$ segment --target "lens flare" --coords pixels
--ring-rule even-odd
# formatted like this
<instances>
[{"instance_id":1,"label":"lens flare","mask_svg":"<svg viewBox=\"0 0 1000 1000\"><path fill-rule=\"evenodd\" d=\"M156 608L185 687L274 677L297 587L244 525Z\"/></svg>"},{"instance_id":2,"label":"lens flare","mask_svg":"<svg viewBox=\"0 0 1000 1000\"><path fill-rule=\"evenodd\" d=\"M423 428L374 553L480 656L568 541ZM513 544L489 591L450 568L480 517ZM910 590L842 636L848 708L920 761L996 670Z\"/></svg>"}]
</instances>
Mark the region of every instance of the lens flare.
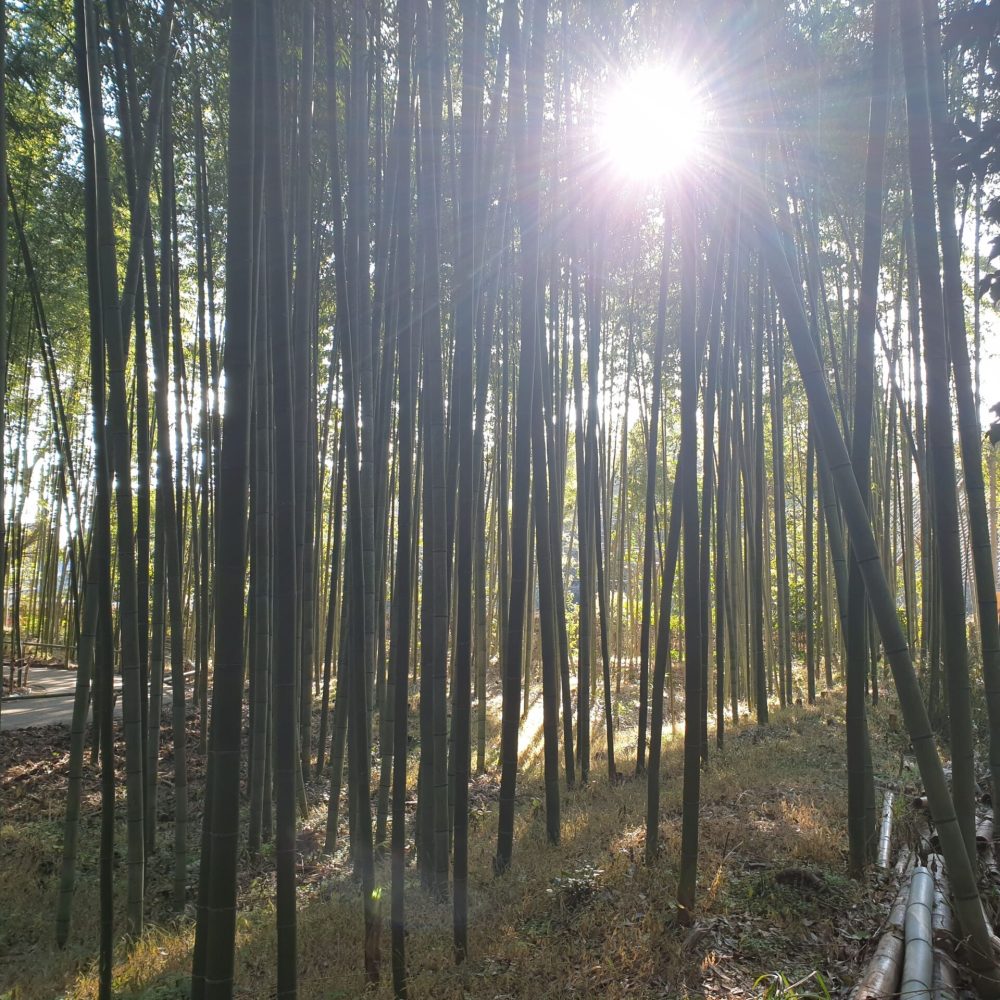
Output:
<instances>
[{"instance_id":1,"label":"lens flare","mask_svg":"<svg viewBox=\"0 0 1000 1000\"><path fill-rule=\"evenodd\" d=\"M697 88L677 70L665 65L646 65L634 70L610 89L599 113L598 124L599 142L607 159L624 177L637 182L649 182L670 176L692 161L703 142L708 124L706 109Z\"/></svg>"}]
</instances>

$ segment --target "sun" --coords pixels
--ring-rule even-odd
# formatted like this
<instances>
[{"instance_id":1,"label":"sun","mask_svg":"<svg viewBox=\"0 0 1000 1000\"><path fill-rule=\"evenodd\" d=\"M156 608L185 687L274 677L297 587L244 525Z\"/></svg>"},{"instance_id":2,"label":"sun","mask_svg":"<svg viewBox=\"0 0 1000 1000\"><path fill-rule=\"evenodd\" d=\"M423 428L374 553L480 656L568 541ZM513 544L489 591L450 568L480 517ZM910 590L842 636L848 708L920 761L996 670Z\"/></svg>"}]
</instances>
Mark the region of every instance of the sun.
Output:
<instances>
[{"instance_id":1,"label":"sun","mask_svg":"<svg viewBox=\"0 0 1000 1000\"><path fill-rule=\"evenodd\" d=\"M697 87L678 70L663 64L647 64L637 68L611 86L602 104L598 117L598 138L604 155L624 177L637 182L652 182L673 175L694 159L703 143L709 122L705 103Z\"/></svg>"}]
</instances>

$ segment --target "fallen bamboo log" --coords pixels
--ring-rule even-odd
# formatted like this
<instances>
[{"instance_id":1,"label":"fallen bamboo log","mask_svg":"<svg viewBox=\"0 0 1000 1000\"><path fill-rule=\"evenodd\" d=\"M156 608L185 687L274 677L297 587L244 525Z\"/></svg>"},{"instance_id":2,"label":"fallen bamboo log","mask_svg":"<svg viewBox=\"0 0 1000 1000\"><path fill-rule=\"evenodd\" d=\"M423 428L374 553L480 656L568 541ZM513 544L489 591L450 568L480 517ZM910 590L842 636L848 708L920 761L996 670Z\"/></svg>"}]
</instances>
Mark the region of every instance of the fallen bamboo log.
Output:
<instances>
[{"instance_id":1,"label":"fallen bamboo log","mask_svg":"<svg viewBox=\"0 0 1000 1000\"><path fill-rule=\"evenodd\" d=\"M881 937L863 976L855 989L852 1000L880 1000L895 993L900 977L903 953L905 912L909 893L909 878L912 853L905 848L901 850L895 868L901 879L901 884L890 908L885 930Z\"/></svg>"},{"instance_id":2,"label":"fallen bamboo log","mask_svg":"<svg viewBox=\"0 0 1000 1000\"><path fill-rule=\"evenodd\" d=\"M933 984L934 952L932 934L932 912L934 888L934 878L926 867L916 867L911 878L904 927L904 957L900 995L910 1000L930 1000Z\"/></svg>"},{"instance_id":3,"label":"fallen bamboo log","mask_svg":"<svg viewBox=\"0 0 1000 1000\"><path fill-rule=\"evenodd\" d=\"M918 810L913 816L912 830L913 834L913 847L919 859L924 859L935 850L934 844L935 836L932 832L927 813Z\"/></svg>"},{"instance_id":4,"label":"fallen bamboo log","mask_svg":"<svg viewBox=\"0 0 1000 1000\"><path fill-rule=\"evenodd\" d=\"M894 791L886 789L884 798L877 856L877 865L882 868L888 868L890 862L892 821L893 817Z\"/></svg>"},{"instance_id":5,"label":"fallen bamboo log","mask_svg":"<svg viewBox=\"0 0 1000 1000\"><path fill-rule=\"evenodd\" d=\"M959 939L957 922L951 904L943 856L936 855L928 857L928 867L934 877L932 923L932 936L935 947L943 947L951 950Z\"/></svg>"},{"instance_id":6,"label":"fallen bamboo log","mask_svg":"<svg viewBox=\"0 0 1000 1000\"><path fill-rule=\"evenodd\" d=\"M958 1000L958 970L955 961L944 948L935 945L934 952L933 981L932 995L934 1000Z\"/></svg>"},{"instance_id":7,"label":"fallen bamboo log","mask_svg":"<svg viewBox=\"0 0 1000 1000\"><path fill-rule=\"evenodd\" d=\"M995 870L996 866L994 841L997 835L992 807L990 805L977 817L976 832L977 851L982 868L987 871Z\"/></svg>"},{"instance_id":8,"label":"fallen bamboo log","mask_svg":"<svg viewBox=\"0 0 1000 1000\"><path fill-rule=\"evenodd\" d=\"M914 857L910 847L904 846L900 848L894 868L894 871L897 877L902 880L914 862Z\"/></svg>"},{"instance_id":9,"label":"fallen bamboo log","mask_svg":"<svg viewBox=\"0 0 1000 1000\"><path fill-rule=\"evenodd\" d=\"M991 846L993 838L993 831L994 823L992 811L989 811L978 820L976 828L976 842L979 850L985 850Z\"/></svg>"}]
</instances>

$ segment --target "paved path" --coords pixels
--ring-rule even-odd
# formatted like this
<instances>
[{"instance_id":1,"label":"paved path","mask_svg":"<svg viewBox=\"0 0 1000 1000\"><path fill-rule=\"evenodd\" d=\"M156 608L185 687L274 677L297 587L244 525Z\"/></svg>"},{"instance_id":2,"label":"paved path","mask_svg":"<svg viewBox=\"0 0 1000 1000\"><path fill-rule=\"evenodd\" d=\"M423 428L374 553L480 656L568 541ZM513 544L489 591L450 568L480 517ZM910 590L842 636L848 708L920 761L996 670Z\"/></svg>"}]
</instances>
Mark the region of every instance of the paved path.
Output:
<instances>
[{"instance_id":1,"label":"paved path","mask_svg":"<svg viewBox=\"0 0 1000 1000\"><path fill-rule=\"evenodd\" d=\"M38 666L30 668L29 675L30 695L5 697L0 708L0 732L34 726L71 723L77 671ZM120 700L116 700L115 707L116 718L121 716ZM116 676L115 683L116 691L120 691L121 679Z\"/></svg>"}]
</instances>

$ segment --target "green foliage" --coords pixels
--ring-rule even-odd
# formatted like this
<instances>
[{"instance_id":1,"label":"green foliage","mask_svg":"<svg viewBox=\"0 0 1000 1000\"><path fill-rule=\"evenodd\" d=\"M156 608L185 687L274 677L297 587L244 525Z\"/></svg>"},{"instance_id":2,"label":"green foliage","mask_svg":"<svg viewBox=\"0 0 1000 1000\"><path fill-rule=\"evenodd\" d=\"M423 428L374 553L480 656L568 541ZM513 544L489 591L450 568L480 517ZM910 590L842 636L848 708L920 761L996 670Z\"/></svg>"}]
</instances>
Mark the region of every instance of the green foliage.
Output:
<instances>
[{"instance_id":1,"label":"green foliage","mask_svg":"<svg viewBox=\"0 0 1000 1000\"><path fill-rule=\"evenodd\" d=\"M553 877L551 886L546 890L550 897L558 900L560 906L566 910L574 910L587 903L598 890L603 870L588 861L571 870L563 872Z\"/></svg>"},{"instance_id":2,"label":"green foliage","mask_svg":"<svg viewBox=\"0 0 1000 1000\"><path fill-rule=\"evenodd\" d=\"M958 67L969 81L969 93L981 88L982 97L977 108L967 107L960 109L957 119L957 128L952 140L959 183L985 185L987 191L994 192L996 179L1000 174L1000 2L991 1L969 5L954 12L945 24L944 44L961 56ZM1000 272L995 263L1000 256L1000 233L994 233L986 267L975 293L981 296L989 295L994 304L1000 303ZM1000 228L1000 195L993 194L986 202L983 216L996 229Z\"/></svg>"},{"instance_id":3,"label":"green foliage","mask_svg":"<svg viewBox=\"0 0 1000 1000\"><path fill-rule=\"evenodd\" d=\"M764 991L758 994L761 1000L830 1000L831 995L822 974L817 971L792 983L785 974L776 971L767 973L758 978L754 985L755 989Z\"/></svg>"}]
</instances>

